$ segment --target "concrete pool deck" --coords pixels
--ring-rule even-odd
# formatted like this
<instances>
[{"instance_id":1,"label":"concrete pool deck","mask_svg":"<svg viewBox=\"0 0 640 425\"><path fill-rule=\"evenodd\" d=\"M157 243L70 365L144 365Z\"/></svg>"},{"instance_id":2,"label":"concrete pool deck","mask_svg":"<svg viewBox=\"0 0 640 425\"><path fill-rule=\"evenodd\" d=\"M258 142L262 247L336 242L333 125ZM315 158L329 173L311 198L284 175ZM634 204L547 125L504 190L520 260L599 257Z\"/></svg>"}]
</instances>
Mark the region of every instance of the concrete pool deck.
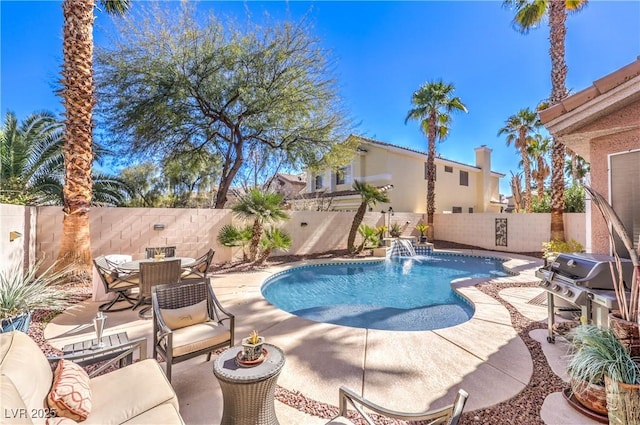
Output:
<instances>
[{"instance_id":1,"label":"concrete pool deck","mask_svg":"<svg viewBox=\"0 0 640 425\"><path fill-rule=\"evenodd\" d=\"M281 347L286 355L286 363L278 380L279 386L313 400L334 406L338 405L338 388L343 385L388 408L406 411L417 411L436 408L451 403L459 387L470 393L465 412L491 406L515 396L527 385L532 374L532 363L529 351L512 326L509 313L501 303L473 286L486 278L457 281L454 286L475 305L476 312L471 320L456 326L439 330L402 332L360 329L314 322L284 312L266 302L259 291L264 280L276 273L301 264L324 263L337 260L314 260L295 263L254 272L219 274L212 278L213 287L222 305L236 316L236 342L256 328L267 342ZM202 356L174 366L172 383L178 395L183 418L187 424L218 424L222 414L222 394L212 371L212 363ZM57 349L70 342L91 337L93 330L89 324L100 302L84 301L58 316L45 328L45 338ZM106 333L127 331L130 338L145 336L149 339L147 355L151 354L151 321L138 319L136 311L107 313ZM505 266L519 275L490 279L494 282L520 283L537 281L533 272L543 263L538 259L510 254ZM562 398L549 400L546 424L588 424L590 420L574 413ZM522 300L543 290L534 288L514 288L503 297L518 308L544 320L546 307L526 305ZM321 424L327 421L304 413L276 401L277 414L282 424ZM473 250L449 250L464 254L494 257L506 255L493 252ZM553 345L543 342L553 357L560 357L563 350L560 344ZM563 372L560 360L558 371Z\"/></svg>"}]
</instances>

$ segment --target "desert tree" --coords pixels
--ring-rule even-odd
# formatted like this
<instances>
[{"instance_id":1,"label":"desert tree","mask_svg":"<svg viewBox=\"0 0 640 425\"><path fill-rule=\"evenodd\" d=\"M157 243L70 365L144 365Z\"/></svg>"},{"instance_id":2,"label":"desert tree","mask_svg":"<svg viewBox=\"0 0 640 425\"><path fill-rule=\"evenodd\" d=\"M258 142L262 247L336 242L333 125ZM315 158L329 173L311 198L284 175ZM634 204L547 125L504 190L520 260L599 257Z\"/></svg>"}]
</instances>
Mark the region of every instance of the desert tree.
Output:
<instances>
[{"instance_id":1,"label":"desert tree","mask_svg":"<svg viewBox=\"0 0 640 425\"><path fill-rule=\"evenodd\" d=\"M337 142L344 139L350 123L341 107L328 53L314 36L306 19L296 22L270 22L262 26L248 21L238 24L232 19L220 19L211 13L205 17L198 14L195 6L184 2L176 8L153 5L141 16L116 22L121 37L98 54L100 114L116 145L137 155L159 155L205 149L218 156L220 166L214 208L224 208L233 181L244 165L250 152L284 154L292 169L318 165Z\"/></svg>"}]
</instances>

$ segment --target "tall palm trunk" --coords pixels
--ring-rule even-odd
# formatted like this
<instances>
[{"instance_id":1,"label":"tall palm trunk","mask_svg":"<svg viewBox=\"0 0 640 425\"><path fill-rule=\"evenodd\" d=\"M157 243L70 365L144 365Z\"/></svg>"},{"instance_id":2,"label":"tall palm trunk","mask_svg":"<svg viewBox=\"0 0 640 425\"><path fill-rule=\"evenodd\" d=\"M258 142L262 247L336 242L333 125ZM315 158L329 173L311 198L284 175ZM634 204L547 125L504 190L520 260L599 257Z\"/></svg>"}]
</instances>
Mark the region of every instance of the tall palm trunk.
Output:
<instances>
[{"instance_id":1,"label":"tall palm trunk","mask_svg":"<svg viewBox=\"0 0 640 425\"><path fill-rule=\"evenodd\" d=\"M63 229L58 257L58 268L74 263L77 274L91 275L91 258L89 220L89 214L92 192L91 170L93 158L92 145L92 110L94 105L93 58L93 40L92 36L95 0L64 0L62 5L64 21L63 34L63 46L62 97L65 110L65 142L63 151L65 163L65 184L63 190L64 199L63 214Z\"/></svg>"},{"instance_id":2,"label":"tall palm trunk","mask_svg":"<svg viewBox=\"0 0 640 425\"><path fill-rule=\"evenodd\" d=\"M532 184L531 169L531 165L528 154L525 149L522 154L522 158L524 171L525 181L525 212L531 213L532 206Z\"/></svg>"},{"instance_id":3,"label":"tall palm trunk","mask_svg":"<svg viewBox=\"0 0 640 425\"><path fill-rule=\"evenodd\" d=\"M434 224L435 202L435 156L436 154L435 145L437 130L437 111L431 111L428 120L428 145L427 168L427 194L426 198L427 202L427 226L428 224L427 234L428 240L434 240Z\"/></svg>"},{"instance_id":4,"label":"tall palm trunk","mask_svg":"<svg viewBox=\"0 0 640 425\"><path fill-rule=\"evenodd\" d=\"M252 236L249 248L249 261L255 261L257 257L258 249L262 235L263 231L263 222L259 219L255 219L253 224L252 231Z\"/></svg>"},{"instance_id":5,"label":"tall palm trunk","mask_svg":"<svg viewBox=\"0 0 640 425\"><path fill-rule=\"evenodd\" d=\"M564 1L549 1L550 46L552 91L550 101L551 105L558 103L567 96L566 83L567 67L565 62L566 10ZM564 169L565 147L558 139L554 137L552 152L551 207L551 223L550 236L551 240L565 240L563 216L564 206Z\"/></svg>"},{"instance_id":6,"label":"tall palm trunk","mask_svg":"<svg viewBox=\"0 0 640 425\"><path fill-rule=\"evenodd\" d=\"M367 202L363 200L363 201L356 212L348 237L348 241L347 245L350 253L355 253L355 240L357 233L358 229L364 218L366 212L367 206Z\"/></svg>"},{"instance_id":7,"label":"tall palm trunk","mask_svg":"<svg viewBox=\"0 0 640 425\"><path fill-rule=\"evenodd\" d=\"M538 198L540 202L544 195L544 183L545 177L544 170L546 166L544 159L541 155L537 159L537 164L538 168L537 175L537 188Z\"/></svg>"}]
</instances>

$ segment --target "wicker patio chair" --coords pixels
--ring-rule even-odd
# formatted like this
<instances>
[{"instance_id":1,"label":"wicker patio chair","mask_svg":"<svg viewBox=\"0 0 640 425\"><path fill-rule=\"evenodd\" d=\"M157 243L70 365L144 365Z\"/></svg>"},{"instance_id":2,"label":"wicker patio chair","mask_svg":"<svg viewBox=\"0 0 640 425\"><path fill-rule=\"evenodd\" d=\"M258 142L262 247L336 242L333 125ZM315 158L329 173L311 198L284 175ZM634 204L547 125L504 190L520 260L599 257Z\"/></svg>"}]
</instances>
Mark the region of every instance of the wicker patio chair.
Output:
<instances>
[{"instance_id":1,"label":"wicker patio chair","mask_svg":"<svg viewBox=\"0 0 640 425\"><path fill-rule=\"evenodd\" d=\"M146 303L150 304L151 296L151 288L156 285L171 284L175 284L179 282L181 273L182 272L180 259L152 262L149 261L140 263L140 271L139 298L135 308L140 305ZM150 310L151 306L149 304L138 313L141 318L146 318L145 313Z\"/></svg>"},{"instance_id":2,"label":"wicker patio chair","mask_svg":"<svg viewBox=\"0 0 640 425\"><path fill-rule=\"evenodd\" d=\"M155 254L163 253L165 257L165 258L170 257L175 257L176 246L166 246L164 247L149 247L145 248L146 256L146 258L154 258Z\"/></svg>"},{"instance_id":3,"label":"wicker patio chair","mask_svg":"<svg viewBox=\"0 0 640 425\"><path fill-rule=\"evenodd\" d=\"M197 259L196 259L195 263L188 267L184 268L182 273L181 280L192 279L198 279L200 280L206 278L207 273L212 261L215 251L211 248L207 253Z\"/></svg>"},{"instance_id":4,"label":"wicker patio chair","mask_svg":"<svg viewBox=\"0 0 640 425\"><path fill-rule=\"evenodd\" d=\"M209 361L214 350L225 347L230 347L234 345L234 339L235 319L234 315L224 310L214 293L209 279L183 282L176 285L164 285L154 286L152 290L153 322L153 358L157 358L158 353L166 362L166 376L171 382L171 369L173 364L207 353L207 361Z\"/></svg>"},{"instance_id":5,"label":"wicker patio chair","mask_svg":"<svg viewBox=\"0 0 640 425\"><path fill-rule=\"evenodd\" d=\"M121 311L131 308L136 302L136 298L130 295L131 290L139 287L140 277L138 273L126 272L118 268L117 264L111 262L104 256L98 256L93 261L94 265L102 281L106 294L115 293L116 295L114 299L99 306L99 311L110 311L114 312ZM126 301L127 305L123 307L114 308L115 304Z\"/></svg>"},{"instance_id":6,"label":"wicker patio chair","mask_svg":"<svg viewBox=\"0 0 640 425\"><path fill-rule=\"evenodd\" d=\"M368 425L375 425L373 420L365 413L364 409L388 418L392 418L410 421L426 421L430 425L440 424L447 425L457 425L465 405L469 394L463 390L459 390L456 396L454 403L443 408L421 413L405 413L391 410L384 408L369 401L350 390L344 387L340 387L339 392L339 412L338 416L330 420L326 425L354 425L347 417L348 402L349 402Z\"/></svg>"}]
</instances>

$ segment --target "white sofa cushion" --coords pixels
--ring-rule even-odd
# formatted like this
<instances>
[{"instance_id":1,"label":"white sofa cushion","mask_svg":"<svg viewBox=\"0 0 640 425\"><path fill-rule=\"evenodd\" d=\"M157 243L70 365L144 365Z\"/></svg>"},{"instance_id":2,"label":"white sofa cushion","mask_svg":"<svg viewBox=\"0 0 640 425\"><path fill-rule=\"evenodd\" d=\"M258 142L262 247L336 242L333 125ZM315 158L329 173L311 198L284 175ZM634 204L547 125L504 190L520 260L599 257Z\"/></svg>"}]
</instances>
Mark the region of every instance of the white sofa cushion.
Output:
<instances>
[{"instance_id":1,"label":"white sofa cushion","mask_svg":"<svg viewBox=\"0 0 640 425\"><path fill-rule=\"evenodd\" d=\"M18 424L33 425L29 411L23 401L17 389L9 377L5 375L0 375L0 423L8 425Z\"/></svg>"},{"instance_id":2,"label":"white sofa cushion","mask_svg":"<svg viewBox=\"0 0 640 425\"><path fill-rule=\"evenodd\" d=\"M175 406L171 404L163 404L153 409L147 411L125 422L128 425L138 425L161 424L171 423L172 424L184 424L184 423Z\"/></svg>"},{"instance_id":3,"label":"white sofa cushion","mask_svg":"<svg viewBox=\"0 0 640 425\"><path fill-rule=\"evenodd\" d=\"M82 424L120 424L164 403L173 405L175 410L179 410L178 401L174 392L158 363L152 359L148 359L91 379L92 401L92 412ZM174 420L164 419L161 423L170 423Z\"/></svg>"},{"instance_id":4,"label":"white sofa cushion","mask_svg":"<svg viewBox=\"0 0 640 425\"><path fill-rule=\"evenodd\" d=\"M9 377L17 389L29 412L39 412L47 408L46 399L53 381L53 375L49 362L36 343L25 333L15 331L4 335L0 340L0 375L5 375ZM34 424L44 424L46 418L38 414L31 418Z\"/></svg>"}]
</instances>

